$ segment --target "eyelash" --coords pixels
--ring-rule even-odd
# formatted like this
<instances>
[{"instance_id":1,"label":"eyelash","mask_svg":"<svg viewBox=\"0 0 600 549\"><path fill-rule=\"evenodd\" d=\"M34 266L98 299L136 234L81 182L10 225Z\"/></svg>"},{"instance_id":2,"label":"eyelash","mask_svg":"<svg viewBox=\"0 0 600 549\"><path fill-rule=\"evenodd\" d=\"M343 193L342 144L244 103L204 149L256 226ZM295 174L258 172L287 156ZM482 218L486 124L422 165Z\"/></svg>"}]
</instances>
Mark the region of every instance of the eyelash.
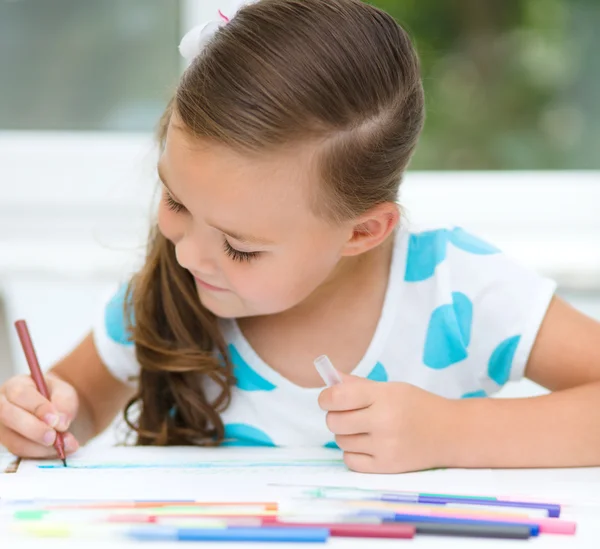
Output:
<instances>
[{"instance_id":1,"label":"eyelash","mask_svg":"<svg viewBox=\"0 0 600 549\"><path fill-rule=\"evenodd\" d=\"M183 205L175 201L172 196L167 192L169 191L165 191L165 202L169 210L170 210L176 213L183 211L185 209Z\"/></svg>"},{"instance_id":2,"label":"eyelash","mask_svg":"<svg viewBox=\"0 0 600 549\"><path fill-rule=\"evenodd\" d=\"M243 252L236 249L231 246L227 240L223 240L223 245L225 253L234 261L245 262L243 261L249 262L259 256L261 252Z\"/></svg>"},{"instance_id":3,"label":"eyelash","mask_svg":"<svg viewBox=\"0 0 600 549\"><path fill-rule=\"evenodd\" d=\"M227 240L223 240L223 245L225 253L232 259L239 262L249 262L259 256L260 252L243 252L232 247ZM169 210L177 213L182 211L186 208L181 204L175 201L168 191L165 191L165 202Z\"/></svg>"}]
</instances>

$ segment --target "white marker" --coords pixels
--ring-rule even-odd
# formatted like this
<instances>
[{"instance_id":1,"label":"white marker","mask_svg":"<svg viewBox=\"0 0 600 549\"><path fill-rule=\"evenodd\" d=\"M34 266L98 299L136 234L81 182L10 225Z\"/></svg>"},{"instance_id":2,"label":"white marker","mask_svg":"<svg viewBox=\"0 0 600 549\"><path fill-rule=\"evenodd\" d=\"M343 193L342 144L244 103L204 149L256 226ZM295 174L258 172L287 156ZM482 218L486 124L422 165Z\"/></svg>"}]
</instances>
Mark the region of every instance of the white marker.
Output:
<instances>
[{"instance_id":1,"label":"white marker","mask_svg":"<svg viewBox=\"0 0 600 549\"><path fill-rule=\"evenodd\" d=\"M314 364L318 372L327 386L330 387L342 383L342 379L340 378L339 374L329 359L326 355L322 355L314 360Z\"/></svg>"}]
</instances>

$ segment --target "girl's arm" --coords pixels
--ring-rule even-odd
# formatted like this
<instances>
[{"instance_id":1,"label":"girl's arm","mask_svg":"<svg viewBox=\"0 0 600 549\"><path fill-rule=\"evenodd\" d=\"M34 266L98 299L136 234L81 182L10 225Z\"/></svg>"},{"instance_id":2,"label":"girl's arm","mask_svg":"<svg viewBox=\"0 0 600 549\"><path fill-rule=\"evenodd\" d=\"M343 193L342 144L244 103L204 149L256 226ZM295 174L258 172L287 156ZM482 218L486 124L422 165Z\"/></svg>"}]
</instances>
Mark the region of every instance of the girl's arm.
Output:
<instances>
[{"instance_id":1,"label":"girl's arm","mask_svg":"<svg viewBox=\"0 0 600 549\"><path fill-rule=\"evenodd\" d=\"M91 332L84 339L74 350L51 369L51 374L57 376L73 386L77 392L79 400L79 408L77 416L69 429L75 436L80 444L84 444L107 428L134 393L134 389L113 377L101 360L95 346Z\"/></svg>"},{"instance_id":2,"label":"girl's arm","mask_svg":"<svg viewBox=\"0 0 600 549\"><path fill-rule=\"evenodd\" d=\"M454 436L448 446L447 465L458 467L548 467L600 465L600 323L580 313L560 299L554 297L539 331L526 368L528 378L554 392L545 396L515 399L496 399L482 398L457 401L453 406Z\"/></svg>"}]
</instances>

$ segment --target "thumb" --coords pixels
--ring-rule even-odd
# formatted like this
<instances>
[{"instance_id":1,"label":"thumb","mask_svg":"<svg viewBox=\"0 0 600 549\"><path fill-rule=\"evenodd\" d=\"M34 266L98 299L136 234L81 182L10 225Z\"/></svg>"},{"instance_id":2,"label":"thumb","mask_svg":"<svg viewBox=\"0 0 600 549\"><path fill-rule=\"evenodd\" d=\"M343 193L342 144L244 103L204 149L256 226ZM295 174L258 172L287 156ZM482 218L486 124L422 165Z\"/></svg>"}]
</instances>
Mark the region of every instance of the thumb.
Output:
<instances>
[{"instance_id":1,"label":"thumb","mask_svg":"<svg viewBox=\"0 0 600 549\"><path fill-rule=\"evenodd\" d=\"M79 401L77 393L74 387L60 378L52 374L48 374L46 378L50 395L50 400L58 412L59 416L59 421L56 427L57 431L66 431L71 423L75 418L77 414L79 406Z\"/></svg>"},{"instance_id":2,"label":"thumb","mask_svg":"<svg viewBox=\"0 0 600 549\"><path fill-rule=\"evenodd\" d=\"M327 387L332 387L344 382L344 381L348 382L351 378L355 378L356 376L347 375L335 368L327 355L322 355L314 360L314 365Z\"/></svg>"},{"instance_id":3,"label":"thumb","mask_svg":"<svg viewBox=\"0 0 600 549\"><path fill-rule=\"evenodd\" d=\"M373 382L366 378L358 376L352 374L348 374L338 371L337 372L342 383L349 384L369 384Z\"/></svg>"},{"instance_id":4,"label":"thumb","mask_svg":"<svg viewBox=\"0 0 600 549\"><path fill-rule=\"evenodd\" d=\"M363 379L359 377L351 374L347 374L338 370L336 370L342 382L354 382Z\"/></svg>"},{"instance_id":5,"label":"thumb","mask_svg":"<svg viewBox=\"0 0 600 549\"><path fill-rule=\"evenodd\" d=\"M357 410L365 408L372 404L374 396L373 385L375 382L361 377L337 372L341 381L323 390L319 396L318 401L320 407L326 411L342 411Z\"/></svg>"}]
</instances>

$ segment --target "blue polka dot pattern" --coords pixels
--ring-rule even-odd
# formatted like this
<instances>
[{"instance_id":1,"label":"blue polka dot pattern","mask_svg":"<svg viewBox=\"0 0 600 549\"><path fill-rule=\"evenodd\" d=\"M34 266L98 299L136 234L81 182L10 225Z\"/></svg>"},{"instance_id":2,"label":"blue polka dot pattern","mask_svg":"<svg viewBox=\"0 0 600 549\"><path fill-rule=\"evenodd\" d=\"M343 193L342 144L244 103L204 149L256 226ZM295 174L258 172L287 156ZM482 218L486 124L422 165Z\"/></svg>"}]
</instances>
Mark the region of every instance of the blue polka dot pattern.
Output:
<instances>
[{"instance_id":1,"label":"blue polka dot pattern","mask_svg":"<svg viewBox=\"0 0 600 549\"><path fill-rule=\"evenodd\" d=\"M369 380L381 382L385 382L388 381L388 375L386 370L384 366L379 361L367 376L366 376Z\"/></svg>"},{"instance_id":2,"label":"blue polka dot pattern","mask_svg":"<svg viewBox=\"0 0 600 549\"><path fill-rule=\"evenodd\" d=\"M451 230L441 229L411 234L409 238L405 274L405 282L417 282L426 280L434 275L436 267L446 259L448 241L456 247L467 252L479 255L484 255L498 253L499 250L484 241L457 227Z\"/></svg>"},{"instance_id":3,"label":"blue polka dot pattern","mask_svg":"<svg viewBox=\"0 0 600 549\"><path fill-rule=\"evenodd\" d=\"M433 275L438 264L444 261L446 257L447 236L445 230L435 230L410 235L409 239L405 273L405 281L410 282L416 282L425 280Z\"/></svg>"},{"instance_id":4,"label":"blue polka dot pattern","mask_svg":"<svg viewBox=\"0 0 600 549\"><path fill-rule=\"evenodd\" d=\"M520 336L513 336L501 342L493 352L488 363L488 376L499 385L503 385L508 381L514 356L520 340Z\"/></svg>"},{"instance_id":5,"label":"blue polka dot pattern","mask_svg":"<svg viewBox=\"0 0 600 549\"><path fill-rule=\"evenodd\" d=\"M486 255L500 253L499 249L480 239L472 235L461 228L457 227L450 231L448 231L448 237L450 242L456 247L464 251L479 255Z\"/></svg>"},{"instance_id":6,"label":"blue polka dot pattern","mask_svg":"<svg viewBox=\"0 0 600 549\"><path fill-rule=\"evenodd\" d=\"M467 349L470 344L473 304L465 294L455 291L452 295L453 303L440 306L433 311L430 319L426 337L423 359L425 365L434 369L442 369L464 360L468 355Z\"/></svg>"},{"instance_id":7,"label":"blue polka dot pattern","mask_svg":"<svg viewBox=\"0 0 600 549\"><path fill-rule=\"evenodd\" d=\"M479 390L471 392L470 392L463 394L461 398L463 399L476 398L482 398L487 397L487 393L483 390Z\"/></svg>"},{"instance_id":8,"label":"blue polka dot pattern","mask_svg":"<svg viewBox=\"0 0 600 549\"><path fill-rule=\"evenodd\" d=\"M340 449L336 442L335 441L331 441L324 444L325 449L326 448L333 449Z\"/></svg>"},{"instance_id":9,"label":"blue polka dot pattern","mask_svg":"<svg viewBox=\"0 0 600 549\"><path fill-rule=\"evenodd\" d=\"M263 431L250 425L241 423L233 423L224 425L225 437L224 446L264 446L275 447L276 445L268 435Z\"/></svg>"},{"instance_id":10,"label":"blue polka dot pattern","mask_svg":"<svg viewBox=\"0 0 600 549\"><path fill-rule=\"evenodd\" d=\"M125 316L124 303L127 290L127 286L124 284L108 303L105 309L105 326L108 336L115 342L122 345L133 345L130 335L127 330L127 325L125 321Z\"/></svg>"},{"instance_id":11,"label":"blue polka dot pattern","mask_svg":"<svg viewBox=\"0 0 600 549\"><path fill-rule=\"evenodd\" d=\"M230 344L228 347L233 367L233 372L236 379L236 386L240 389L246 391L270 391L275 390L276 386L261 376L246 363L234 345Z\"/></svg>"}]
</instances>

